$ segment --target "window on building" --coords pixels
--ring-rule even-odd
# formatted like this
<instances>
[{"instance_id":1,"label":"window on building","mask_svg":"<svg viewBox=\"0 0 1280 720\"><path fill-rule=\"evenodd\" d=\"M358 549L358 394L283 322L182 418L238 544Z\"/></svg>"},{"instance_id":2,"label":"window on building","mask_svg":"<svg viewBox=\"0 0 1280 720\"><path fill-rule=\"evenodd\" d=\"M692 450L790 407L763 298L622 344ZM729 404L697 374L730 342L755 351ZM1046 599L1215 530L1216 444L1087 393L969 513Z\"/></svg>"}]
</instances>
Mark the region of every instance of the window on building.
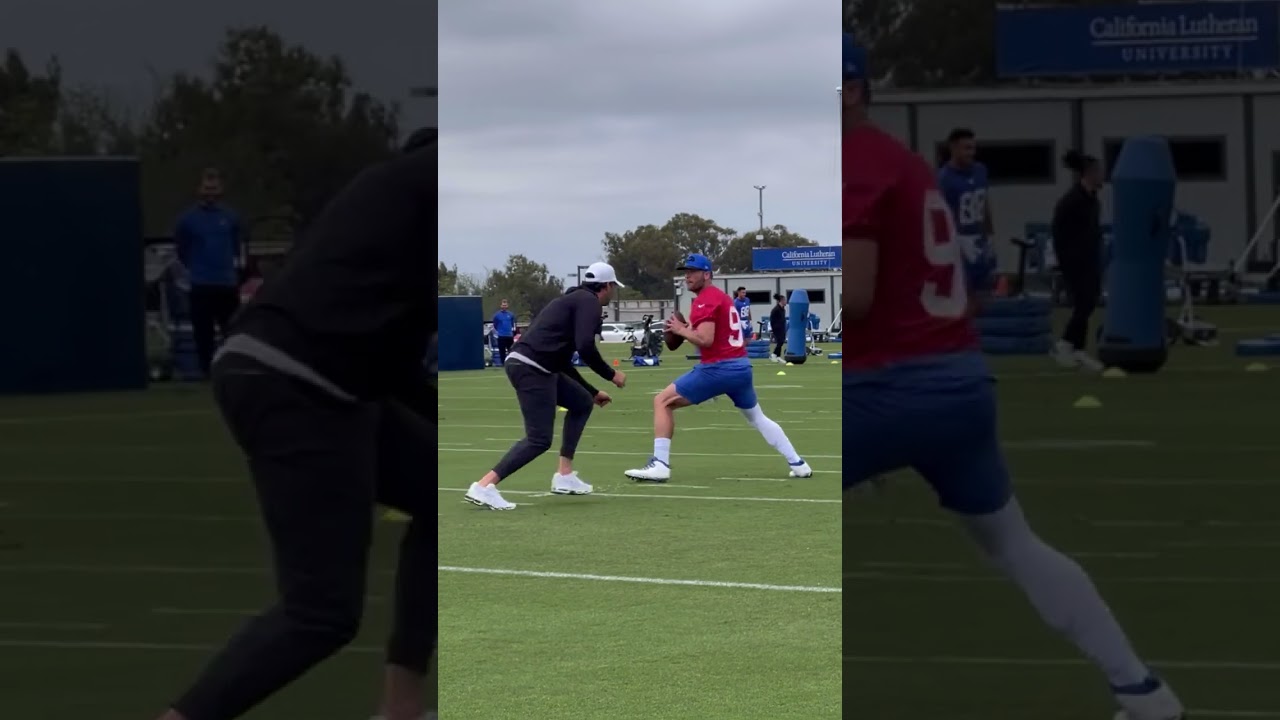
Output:
<instances>
[{"instance_id":1,"label":"window on building","mask_svg":"<svg viewBox=\"0 0 1280 720\"><path fill-rule=\"evenodd\" d=\"M1224 137L1174 137L1168 139L1178 181L1222 181L1226 179L1226 146ZM1111 138L1104 141L1104 160L1108 179L1117 160L1125 138Z\"/></svg>"},{"instance_id":2,"label":"window on building","mask_svg":"<svg viewBox=\"0 0 1280 720\"><path fill-rule=\"evenodd\" d=\"M978 136L976 160L987 167L989 180L992 185L1056 183L1057 159L1055 155L1056 143L1051 140L1024 140L1014 141L984 140ZM944 141L939 141L936 146L937 164L941 165L949 160L948 144Z\"/></svg>"},{"instance_id":3,"label":"window on building","mask_svg":"<svg viewBox=\"0 0 1280 720\"><path fill-rule=\"evenodd\" d=\"M767 290L747 290L747 299L753 304L773 304L772 292Z\"/></svg>"},{"instance_id":4,"label":"window on building","mask_svg":"<svg viewBox=\"0 0 1280 720\"><path fill-rule=\"evenodd\" d=\"M805 289L810 303L825 303L825 290L819 289Z\"/></svg>"}]
</instances>

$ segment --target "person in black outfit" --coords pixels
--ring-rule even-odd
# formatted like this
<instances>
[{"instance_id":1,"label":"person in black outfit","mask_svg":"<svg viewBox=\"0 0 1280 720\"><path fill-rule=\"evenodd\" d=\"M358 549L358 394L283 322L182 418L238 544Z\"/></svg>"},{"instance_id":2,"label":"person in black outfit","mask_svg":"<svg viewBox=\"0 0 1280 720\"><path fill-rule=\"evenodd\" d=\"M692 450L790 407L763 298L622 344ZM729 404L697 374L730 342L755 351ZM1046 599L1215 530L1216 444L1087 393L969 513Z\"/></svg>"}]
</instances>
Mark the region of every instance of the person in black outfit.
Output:
<instances>
[{"instance_id":1,"label":"person in black outfit","mask_svg":"<svg viewBox=\"0 0 1280 720\"><path fill-rule=\"evenodd\" d=\"M786 334L787 321L786 316L786 297L780 293L773 296L776 303L770 312L769 321L770 332L775 342L775 346L771 358L773 362L785 363L783 356Z\"/></svg>"},{"instance_id":2,"label":"person in black outfit","mask_svg":"<svg viewBox=\"0 0 1280 720\"><path fill-rule=\"evenodd\" d=\"M571 362L574 352L594 372L620 388L625 387L626 375L606 364L594 342L602 326L601 308L608 304L617 287L623 287L610 264L599 262L588 266L583 275L583 283L553 300L539 312L508 354L505 369L523 416L525 435L477 482L471 484L463 499L477 506L494 510L510 510L516 507L500 495L497 484L548 451L552 443L557 405L566 409L557 473L553 474L551 492L562 495L582 495L591 493L593 487L579 478L572 465L576 449L594 406L606 406L612 398L585 380Z\"/></svg>"},{"instance_id":3,"label":"person in black outfit","mask_svg":"<svg viewBox=\"0 0 1280 720\"><path fill-rule=\"evenodd\" d=\"M1063 281L1071 299L1072 311L1061 338L1055 345L1054 357L1063 366L1099 371L1102 366L1086 352L1089 320L1100 300L1103 270L1102 258L1103 244L1098 193L1104 181L1101 163L1095 158L1073 150L1064 155L1063 164L1074 173L1075 181L1055 207L1052 225L1053 246Z\"/></svg>"},{"instance_id":4,"label":"person in black outfit","mask_svg":"<svg viewBox=\"0 0 1280 720\"><path fill-rule=\"evenodd\" d=\"M437 133L432 129L416 132L399 156L364 171L330 201L286 259L238 316L213 363L213 393L232 437L245 453L272 548L279 599L274 606L249 621L162 717L166 720L231 720L242 716L352 641L362 621L375 502L412 515L401 542L394 594L394 622L387 648L382 716L387 720L428 718L423 693L436 638L435 527L429 516L436 456L437 386L428 365L438 331L437 302L425 282L436 262Z\"/></svg>"}]
</instances>

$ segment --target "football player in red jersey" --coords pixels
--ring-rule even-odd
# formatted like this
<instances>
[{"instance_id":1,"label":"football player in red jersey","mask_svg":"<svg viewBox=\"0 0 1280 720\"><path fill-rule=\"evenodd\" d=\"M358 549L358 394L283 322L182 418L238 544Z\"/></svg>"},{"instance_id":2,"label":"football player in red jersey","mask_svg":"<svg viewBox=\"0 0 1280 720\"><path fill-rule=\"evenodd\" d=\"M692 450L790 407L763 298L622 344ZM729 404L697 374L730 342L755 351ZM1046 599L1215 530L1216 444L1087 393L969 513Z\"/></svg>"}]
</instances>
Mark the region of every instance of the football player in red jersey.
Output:
<instances>
[{"instance_id":1,"label":"football player in red jersey","mask_svg":"<svg viewBox=\"0 0 1280 720\"><path fill-rule=\"evenodd\" d=\"M844 325L842 416L845 489L903 468L913 468L932 486L944 508L956 514L990 561L1020 587L1046 623L1064 634L1105 673L1120 708L1117 720L1180 720L1185 711L1173 693L1140 659L1082 567L1045 543L1031 530L1014 495L998 438L994 381L979 348L971 318L965 255L956 237L952 215L937 187L934 170L903 144L867 121L868 86L865 54L846 33L843 53L842 122Z\"/></svg>"},{"instance_id":2,"label":"football player in red jersey","mask_svg":"<svg viewBox=\"0 0 1280 720\"><path fill-rule=\"evenodd\" d=\"M667 320L666 328L697 346L700 351L700 363L657 395L654 401L654 452L646 466L625 471L627 477L640 482L666 482L670 477L670 448L674 430L674 409L696 405L721 395L728 396L744 417L788 462L790 477L812 477L813 471L797 453L782 428L764 414L759 405L753 381L753 371L747 355L746 343L750 329L743 326L738 308L726 293L711 283L712 265L708 258L698 253L686 257L683 267L687 287L694 296L688 325L673 316Z\"/></svg>"}]
</instances>

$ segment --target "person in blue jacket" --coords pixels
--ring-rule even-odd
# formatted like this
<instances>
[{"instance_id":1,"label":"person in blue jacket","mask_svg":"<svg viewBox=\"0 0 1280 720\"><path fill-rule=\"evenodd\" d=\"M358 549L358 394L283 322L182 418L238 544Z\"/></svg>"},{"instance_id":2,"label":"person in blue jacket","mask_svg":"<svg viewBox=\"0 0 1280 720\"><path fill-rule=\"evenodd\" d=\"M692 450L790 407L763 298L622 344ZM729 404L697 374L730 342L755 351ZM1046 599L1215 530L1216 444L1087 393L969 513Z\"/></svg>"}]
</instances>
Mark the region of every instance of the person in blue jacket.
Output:
<instances>
[{"instance_id":1,"label":"person in blue jacket","mask_svg":"<svg viewBox=\"0 0 1280 720\"><path fill-rule=\"evenodd\" d=\"M198 202L179 217L174 233L177 256L187 271L190 284L189 299L190 318L199 366L205 377L209 376L219 332L225 337L232 318L239 308L239 273L243 263L243 227L238 215L222 203L223 189L220 174L216 169L207 169L202 176L198 191Z\"/></svg>"},{"instance_id":2,"label":"person in blue jacket","mask_svg":"<svg viewBox=\"0 0 1280 720\"><path fill-rule=\"evenodd\" d=\"M514 343L514 338L516 322L515 316L509 311L509 302L504 298L500 303L500 308L492 318L493 330L497 340L499 359L496 367L502 367L505 363L508 354Z\"/></svg>"}]
</instances>

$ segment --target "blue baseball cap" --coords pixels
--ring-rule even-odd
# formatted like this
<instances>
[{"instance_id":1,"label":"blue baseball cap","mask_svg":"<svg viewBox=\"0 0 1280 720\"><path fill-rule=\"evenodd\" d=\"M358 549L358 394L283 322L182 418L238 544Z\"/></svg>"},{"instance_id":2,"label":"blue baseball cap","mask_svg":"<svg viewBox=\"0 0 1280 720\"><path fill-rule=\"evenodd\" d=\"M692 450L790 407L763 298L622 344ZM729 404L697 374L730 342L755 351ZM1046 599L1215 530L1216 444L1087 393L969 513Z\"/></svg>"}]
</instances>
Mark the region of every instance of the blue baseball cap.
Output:
<instances>
[{"instance_id":1,"label":"blue baseball cap","mask_svg":"<svg viewBox=\"0 0 1280 720\"><path fill-rule=\"evenodd\" d=\"M712 265L710 259L701 254L690 254L685 259L680 269L687 270L695 270L707 272L712 272Z\"/></svg>"},{"instance_id":2,"label":"blue baseball cap","mask_svg":"<svg viewBox=\"0 0 1280 720\"><path fill-rule=\"evenodd\" d=\"M844 80L866 80L868 75L866 51L856 44L851 33L843 33L843 54L842 71Z\"/></svg>"}]
</instances>

